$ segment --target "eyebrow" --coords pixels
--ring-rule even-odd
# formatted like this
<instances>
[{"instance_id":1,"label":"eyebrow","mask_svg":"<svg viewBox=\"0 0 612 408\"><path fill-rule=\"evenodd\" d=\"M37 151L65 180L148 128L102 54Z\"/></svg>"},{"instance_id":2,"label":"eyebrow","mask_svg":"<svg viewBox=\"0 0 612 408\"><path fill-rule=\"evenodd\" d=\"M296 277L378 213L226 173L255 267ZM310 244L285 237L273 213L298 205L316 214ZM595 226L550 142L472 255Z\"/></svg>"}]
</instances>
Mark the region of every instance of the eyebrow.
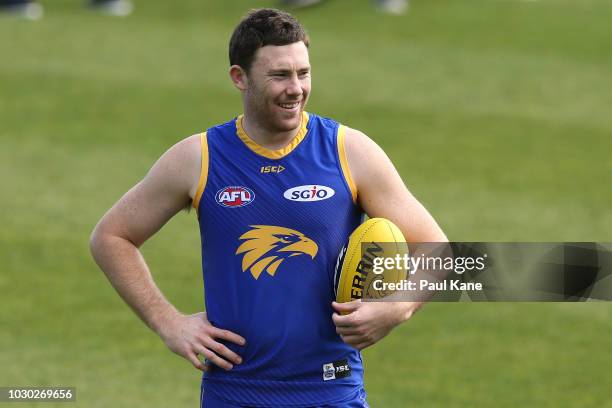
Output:
<instances>
[{"instance_id":1,"label":"eyebrow","mask_svg":"<svg viewBox=\"0 0 612 408\"><path fill-rule=\"evenodd\" d=\"M293 71L292 69L288 69L282 68L280 69L272 69L267 72L270 74L282 74L289 73ZM305 67L298 69L297 72L309 72L311 69L311 67Z\"/></svg>"}]
</instances>

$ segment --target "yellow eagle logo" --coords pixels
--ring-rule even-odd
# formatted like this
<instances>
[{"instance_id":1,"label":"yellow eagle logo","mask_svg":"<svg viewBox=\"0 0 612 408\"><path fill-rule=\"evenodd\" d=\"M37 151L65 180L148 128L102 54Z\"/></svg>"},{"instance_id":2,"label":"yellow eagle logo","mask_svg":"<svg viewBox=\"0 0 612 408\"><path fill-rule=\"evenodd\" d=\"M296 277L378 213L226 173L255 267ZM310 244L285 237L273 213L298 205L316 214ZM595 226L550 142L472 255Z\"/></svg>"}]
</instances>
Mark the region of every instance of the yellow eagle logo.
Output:
<instances>
[{"instance_id":1,"label":"yellow eagle logo","mask_svg":"<svg viewBox=\"0 0 612 408\"><path fill-rule=\"evenodd\" d=\"M314 259L318 251L318 245L313 241L298 231L283 227L264 225L251 225L251 229L238 238L245 241L237 248L236 255L243 254L242 265L243 272L249 270L255 279L258 279L263 271L267 272L270 276L274 276L280 264L287 258L303 254L309 255Z\"/></svg>"}]
</instances>

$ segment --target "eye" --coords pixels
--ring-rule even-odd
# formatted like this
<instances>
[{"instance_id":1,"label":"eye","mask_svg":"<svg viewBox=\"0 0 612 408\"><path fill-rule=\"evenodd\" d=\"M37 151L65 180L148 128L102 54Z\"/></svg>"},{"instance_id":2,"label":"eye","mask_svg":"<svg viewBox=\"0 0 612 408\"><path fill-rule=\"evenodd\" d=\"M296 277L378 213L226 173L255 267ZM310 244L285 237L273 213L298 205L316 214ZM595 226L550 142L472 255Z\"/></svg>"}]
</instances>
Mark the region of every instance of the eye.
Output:
<instances>
[{"instance_id":1,"label":"eye","mask_svg":"<svg viewBox=\"0 0 612 408\"><path fill-rule=\"evenodd\" d=\"M286 244L294 242L291 235L283 235L285 236L280 236L279 239L280 242Z\"/></svg>"}]
</instances>

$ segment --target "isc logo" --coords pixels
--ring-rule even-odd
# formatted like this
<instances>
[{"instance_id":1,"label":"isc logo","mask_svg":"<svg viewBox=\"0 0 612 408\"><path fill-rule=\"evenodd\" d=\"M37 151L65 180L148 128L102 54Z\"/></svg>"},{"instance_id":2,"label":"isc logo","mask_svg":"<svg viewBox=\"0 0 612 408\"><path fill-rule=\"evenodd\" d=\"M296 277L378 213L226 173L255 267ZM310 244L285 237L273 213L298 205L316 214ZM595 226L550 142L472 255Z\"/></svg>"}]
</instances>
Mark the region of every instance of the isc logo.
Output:
<instances>
[{"instance_id":1,"label":"isc logo","mask_svg":"<svg viewBox=\"0 0 612 408\"><path fill-rule=\"evenodd\" d=\"M254 192L250 189L246 187L240 186L230 186L220 189L216 194L216 199L217 203L225 207L241 207L252 203L255 198Z\"/></svg>"},{"instance_id":2,"label":"isc logo","mask_svg":"<svg viewBox=\"0 0 612 408\"><path fill-rule=\"evenodd\" d=\"M302 186L294 187L289 189L284 192L283 196L287 199L293 201L307 202L324 200L329 198L333 196L336 192L331 188L326 186L318 185L304 185Z\"/></svg>"},{"instance_id":3,"label":"isc logo","mask_svg":"<svg viewBox=\"0 0 612 408\"><path fill-rule=\"evenodd\" d=\"M349 371L350 371L350 369L348 365L343 365L335 367L335 372L338 373Z\"/></svg>"},{"instance_id":4,"label":"isc logo","mask_svg":"<svg viewBox=\"0 0 612 408\"><path fill-rule=\"evenodd\" d=\"M280 173L285 170L285 169L286 168L281 165L277 166L262 166L260 169L260 173Z\"/></svg>"}]
</instances>

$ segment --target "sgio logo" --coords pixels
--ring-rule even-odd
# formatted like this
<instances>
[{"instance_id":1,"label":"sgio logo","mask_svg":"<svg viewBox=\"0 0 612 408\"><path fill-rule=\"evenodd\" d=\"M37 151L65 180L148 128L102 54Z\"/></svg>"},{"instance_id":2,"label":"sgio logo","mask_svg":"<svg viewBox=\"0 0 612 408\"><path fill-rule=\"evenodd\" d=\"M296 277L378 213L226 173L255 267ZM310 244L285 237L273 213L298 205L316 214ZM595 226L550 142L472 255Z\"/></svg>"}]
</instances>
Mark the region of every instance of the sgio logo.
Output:
<instances>
[{"instance_id":1,"label":"sgio logo","mask_svg":"<svg viewBox=\"0 0 612 408\"><path fill-rule=\"evenodd\" d=\"M331 188L326 186L318 185L304 185L291 188L285 191L283 195L286 199L293 201L306 202L318 201L327 199L333 196L336 192Z\"/></svg>"},{"instance_id":2,"label":"sgio logo","mask_svg":"<svg viewBox=\"0 0 612 408\"><path fill-rule=\"evenodd\" d=\"M217 203L225 207L241 207L252 203L255 198L254 192L250 189L246 187L240 186L228 186L221 189L217 192L215 196Z\"/></svg>"}]
</instances>

